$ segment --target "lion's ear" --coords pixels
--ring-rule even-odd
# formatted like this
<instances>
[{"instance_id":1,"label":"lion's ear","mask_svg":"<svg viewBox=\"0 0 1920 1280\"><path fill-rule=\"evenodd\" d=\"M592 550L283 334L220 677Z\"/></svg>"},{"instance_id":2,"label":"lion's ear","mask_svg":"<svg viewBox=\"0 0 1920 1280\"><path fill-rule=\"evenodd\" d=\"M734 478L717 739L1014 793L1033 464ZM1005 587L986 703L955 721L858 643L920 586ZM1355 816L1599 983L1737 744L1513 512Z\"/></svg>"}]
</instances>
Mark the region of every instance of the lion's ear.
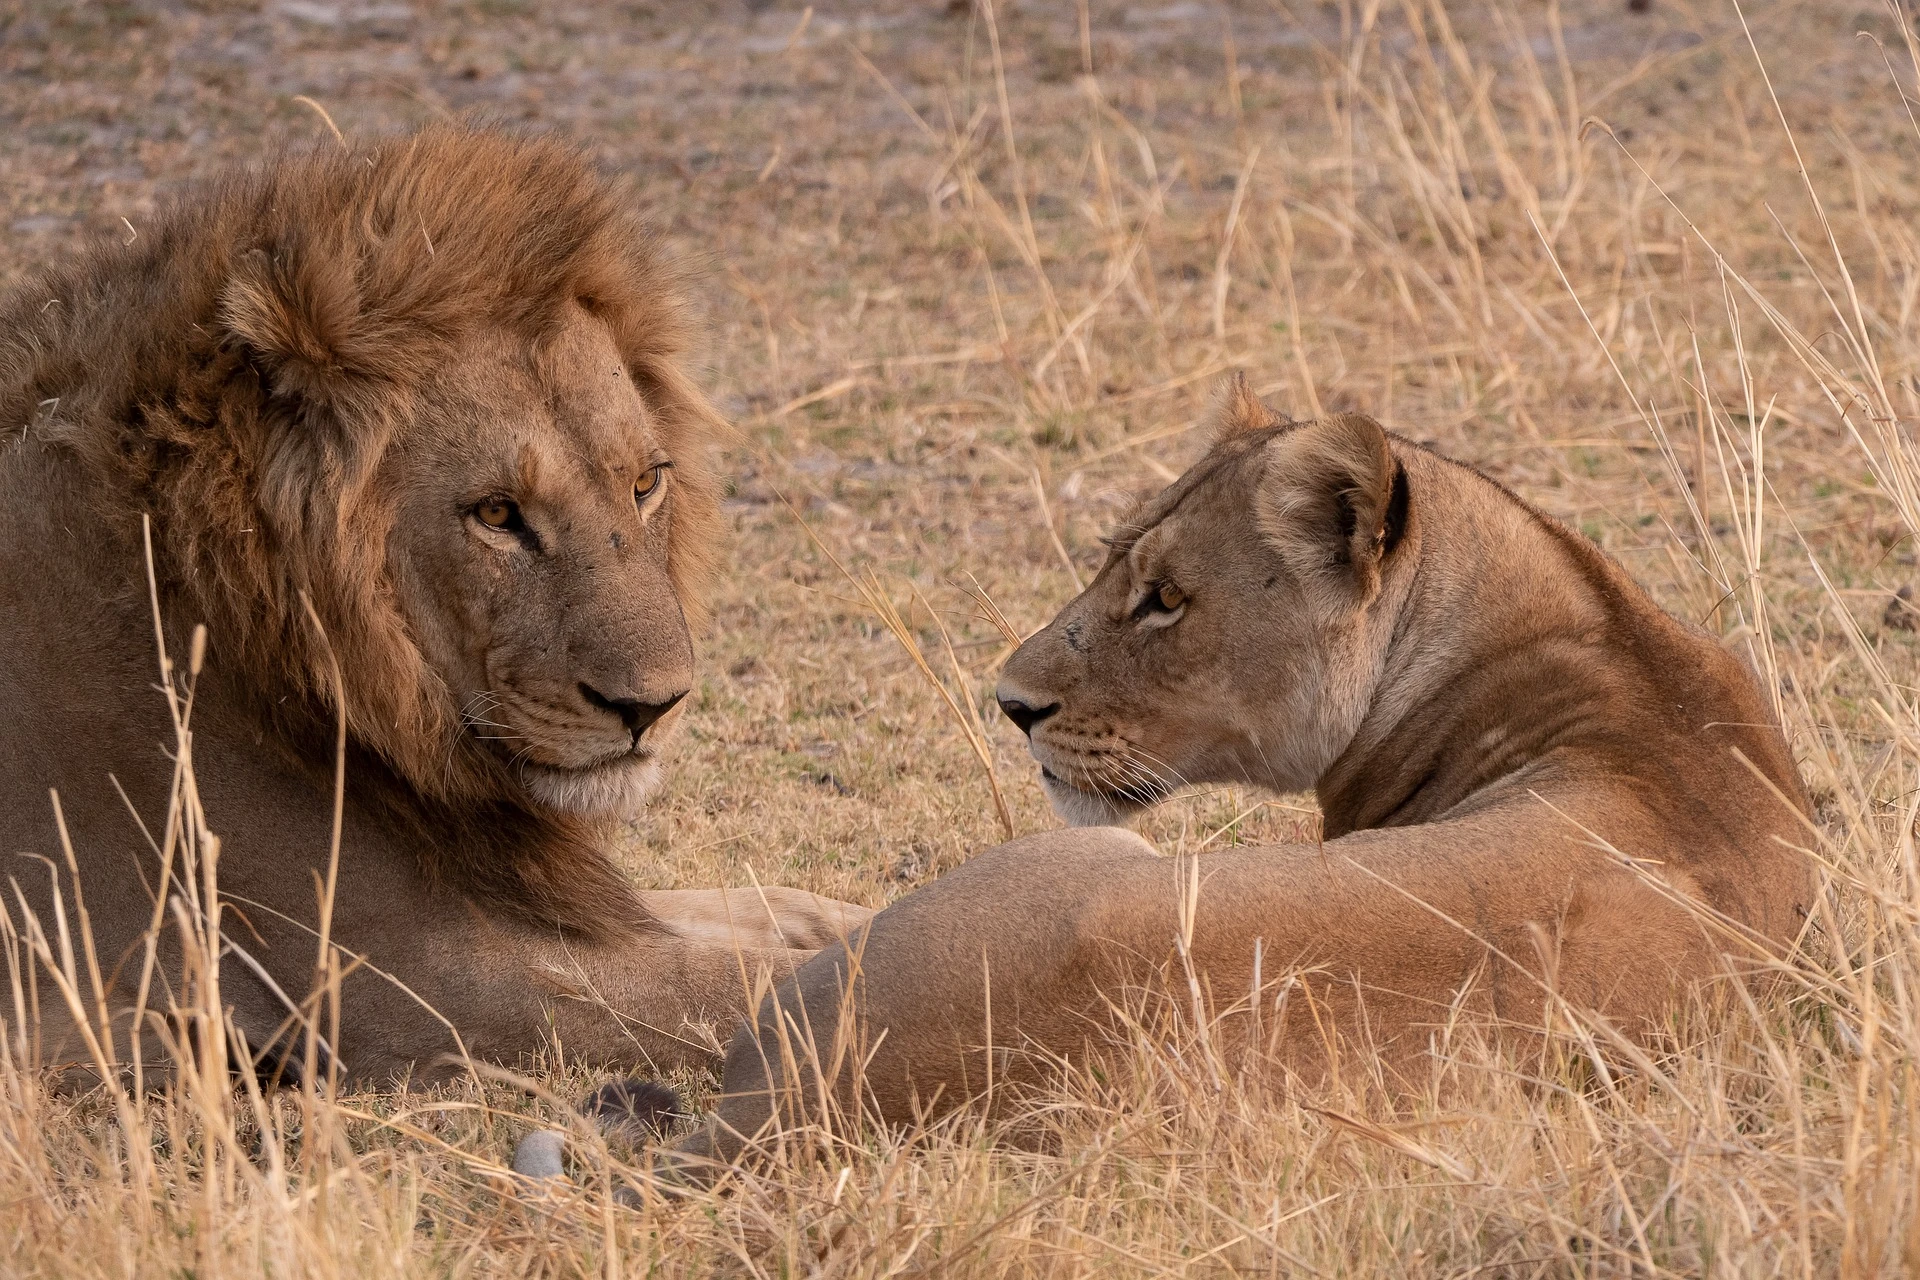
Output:
<instances>
[{"instance_id":1,"label":"lion's ear","mask_svg":"<svg viewBox=\"0 0 1920 1280\"><path fill-rule=\"evenodd\" d=\"M1205 423L1210 441L1219 443L1242 434L1284 424L1285 419L1265 404L1254 392L1244 372L1236 371L1217 386Z\"/></svg>"},{"instance_id":2,"label":"lion's ear","mask_svg":"<svg viewBox=\"0 0 1920 1280\"><path fill-rule=\"evenodd\" d=\"M1301 566L1351 583L1364 601L1378 589L1381 560L1392 551L1405 527L1409 497L1405 469L1393 456L1384 430L1370 416L1345 414L1310 422L1278 436L1267 446L1268 458L1258 502L1258 518L1263 532L1286 555Z\"/></svg>"},{"instance_id":3,"label":"lion's ear","mask_svg":"<svg viewBox=\"0 0 1920 1280\"><path fill-rule=\"evenodd\" d=\"M361 309L351 269L336 256L286 249L273 253L258 248L238 255L220 300L220 317L230 334L244 344L269 377L273 394L323 400L343 376L353 371L355 347L365 341L356 331Z\"/></svg>"}]
</instances>

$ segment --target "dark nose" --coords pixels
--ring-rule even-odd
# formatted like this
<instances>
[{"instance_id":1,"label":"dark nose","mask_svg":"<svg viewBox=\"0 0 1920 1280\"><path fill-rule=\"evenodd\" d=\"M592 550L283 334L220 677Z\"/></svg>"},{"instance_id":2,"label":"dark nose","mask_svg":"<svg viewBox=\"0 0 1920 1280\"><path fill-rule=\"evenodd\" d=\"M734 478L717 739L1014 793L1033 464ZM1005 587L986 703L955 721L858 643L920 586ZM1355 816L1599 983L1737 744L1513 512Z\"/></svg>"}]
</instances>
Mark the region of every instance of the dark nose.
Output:
<instances>
[{"instance_id":1,"label":"dark nose","mask_svg":"<svg viewBox=\"0 0 1920 1280\"><path fill-rule=\"evenodd\" d=\"M1058 711L1061 705L1057 702L1038 709L1023 701L1012 698L1002 697L997 700L1003 712L1023 733L1031 735L1034 726Z\"/></svg>"},{"instance_id":2,"label":"dark nose","mask_svg":"<svg viewBox=\"0 0 1920 1280\"><path fill-rule=\"evenodd\" d=\"M609 697L583 682L579 686L581 693L590 705L618 716L626 727L635 745L648 728L666 714L687 695L684 689L661 702L651 703L634 698L615 698Z\"/></svg>"}]
</instances>

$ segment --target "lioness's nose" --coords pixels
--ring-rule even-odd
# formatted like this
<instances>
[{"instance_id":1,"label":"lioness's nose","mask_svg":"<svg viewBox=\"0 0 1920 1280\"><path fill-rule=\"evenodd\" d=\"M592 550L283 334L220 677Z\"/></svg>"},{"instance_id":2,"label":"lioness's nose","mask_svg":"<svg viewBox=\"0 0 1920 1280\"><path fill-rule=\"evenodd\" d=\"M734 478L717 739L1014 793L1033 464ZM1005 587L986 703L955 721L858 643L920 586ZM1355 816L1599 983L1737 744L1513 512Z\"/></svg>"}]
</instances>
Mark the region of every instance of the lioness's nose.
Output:
<instances>
[{"instance_id":1,"label":"lioness's nose","mask_svg":"<svg viewBox=\"0 0 1920 1280\"><path fill-rule=\"evenodd\" d=\"M1026 702L1016 698L1001 696L998 700L999 705L1005 715L1024 733L1030 735L1035 725L1058 711L1061 705L1057 702L1037 709Z\"/></svg>"},{"instance_id":2,"label":"lioness's nose","mask_svg":"<svg viewBox=\"0 0 1920 1280\"><path fill-rule=\"evenodd\" d=\"M617 715L625 725L636 745L646 729L666 714L686 696L686 689L678 692L662 702L646 702L634 697L609 697L583 682L579 686L582 695L590 705Z\"/></svg>"}]
</instances>

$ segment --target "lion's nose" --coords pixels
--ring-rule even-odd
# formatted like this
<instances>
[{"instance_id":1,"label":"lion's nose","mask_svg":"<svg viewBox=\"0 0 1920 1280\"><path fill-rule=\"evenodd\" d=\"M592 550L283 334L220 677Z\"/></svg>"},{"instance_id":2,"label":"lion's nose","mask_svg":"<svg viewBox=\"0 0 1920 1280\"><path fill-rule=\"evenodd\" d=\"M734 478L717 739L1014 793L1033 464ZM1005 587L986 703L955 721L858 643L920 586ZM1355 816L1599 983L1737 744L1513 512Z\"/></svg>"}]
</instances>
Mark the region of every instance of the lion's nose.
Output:
<instances>
[{"instance_id":1,"label":"lion's nose","mask_svg":"<svg viewBox=\"0 0 1920 1280\"><path fill-rule=\"evenodd\" d=\"M686 696L686 689L678 692L662 702L646 702L634 697L610 697L582 681L579 686L582 695L590 705L619 716L636 745L648 728L666 714Z\"/></svg>"},{"instance_id":2,"label":"lion's nose","mask_svg":"<svg viewBox=\"0 0 1920 1280\"><path fill-rule=\"evenodd\" d=\"M1004 714L1024 733L1030 736L1035 725L1057 712L1061 705L1057 702L1037 709L1025 701L1003 696L998 698L999 705Z\"/></svg>"}]
</instances>

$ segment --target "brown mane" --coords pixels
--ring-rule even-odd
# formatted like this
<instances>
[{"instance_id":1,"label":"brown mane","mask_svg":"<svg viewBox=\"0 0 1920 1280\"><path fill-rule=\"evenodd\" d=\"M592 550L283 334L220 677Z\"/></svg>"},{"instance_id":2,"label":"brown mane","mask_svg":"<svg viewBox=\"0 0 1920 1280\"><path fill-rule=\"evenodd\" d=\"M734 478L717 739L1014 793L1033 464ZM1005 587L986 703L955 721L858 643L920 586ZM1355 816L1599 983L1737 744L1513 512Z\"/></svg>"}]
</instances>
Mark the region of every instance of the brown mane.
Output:
<instances>
[{"instance_id":1,"label":"brown mane","mask_svg":"<svg viewBox=\"0 0 1920 1280\"><path fill-rule=\"evenodd\" d=\"M470 331L492 325L538 340L575 301L606 322L676 462L669 568L680 601L694 614L714 565L718 525L715 485L700 445L719 419L679 368L688 330L676 276L649 235L573 148L440 125L410 137L292 154L174 201L128 245L108 244L16 291L0 319L0 404L15 406L0 435L65 449L79 462L86 499L137 548L140 515L151 517L162 602L177 639L205 621L218 678L246 690L271 738L325 768L339 702L326 645L341 667L357 786L370 787L418 826L425 869L514 912L592 932L647 918L588 824L526 811L501 763L464 733L455 701L426 663L402 621L384 559L390 513L376 475L384 451L409 425L411 396ZM144 593L123 546L101 552L100 570ZM307 617L304 595L325 627L325 642Z\"/></svg>"}]
</instances>

